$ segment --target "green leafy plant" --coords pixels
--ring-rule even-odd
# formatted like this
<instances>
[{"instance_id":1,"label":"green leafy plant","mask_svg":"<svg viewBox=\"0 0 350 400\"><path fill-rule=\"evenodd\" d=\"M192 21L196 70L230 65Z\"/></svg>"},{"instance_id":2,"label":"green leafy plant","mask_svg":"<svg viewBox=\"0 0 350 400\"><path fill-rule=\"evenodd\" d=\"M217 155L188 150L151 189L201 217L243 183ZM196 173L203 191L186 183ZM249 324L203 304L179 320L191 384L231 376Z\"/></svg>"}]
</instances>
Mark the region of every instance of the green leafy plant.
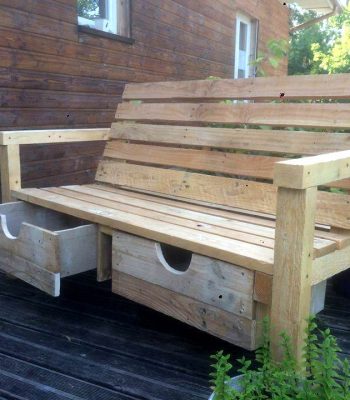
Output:
<instances>
[{"instance_id":1,"label":"green leafy plant","mask_svg":"<svg viewBox=\"0 0 350 400\"><path fill-rule=\"evenodd\" d=\"M214 393L214 400L267 400L271 399L278 400L350 400L350 365L348 361L339 359L339 349L336 340L329 330L319 330L313 316L308 322L304 350L302 369L299 368L293 354L291 340L287 334L281 333L281 347L283 351L283 357L281 362L274 362L271 356L270 347L270 325L267 318L263 323L263 342L261 348L257 350L254 364L244 358L237 360L239 373L243 375L238 383L242 391L238 391L230 386L230 379L229 374L233 367L230 361L230 356L225 354L221 351L210 357L216 362L212 365L213 371L210 375ZM257 364L254 370L252 365Z\"/></svg>"},{"instance_id":2,"label":"green leafy plant","mask_svg":"<svg viewBox=\"0 0 350 400\"><path fill-rule=\"evenodd\" d=\"M287 58L289 49L289 44L287 40L283 39L272 39L267 42L266 52L259 52L255 60L251 62L251 65L255 67L257 76L267 76L266 67L269 66L275 69L279 68L281 62Z\"/></svg>"}]
</instances>

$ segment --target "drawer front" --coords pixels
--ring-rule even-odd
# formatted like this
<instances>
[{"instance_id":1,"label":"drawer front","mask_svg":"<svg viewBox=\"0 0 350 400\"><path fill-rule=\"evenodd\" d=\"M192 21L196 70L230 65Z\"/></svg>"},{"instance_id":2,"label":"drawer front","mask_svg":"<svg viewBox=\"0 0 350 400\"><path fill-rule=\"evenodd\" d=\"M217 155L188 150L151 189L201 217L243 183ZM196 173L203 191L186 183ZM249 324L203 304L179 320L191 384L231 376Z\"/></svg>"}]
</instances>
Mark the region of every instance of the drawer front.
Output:
<instances>
[{"instance_id":1,"label":"drawer front","mask_svg":"<svg viewBox=\"0 0 350 400\"><path fill-rule=\"evenodd\" d=\"M59 213L23 202L0 204L0 217L1 221L0 234L0 270L12 275L53 296L58 296L60 292L60 281L61 277L72 275L95 268L97 263L97 229L95 225L85 225L80 221L63 214Z\"/></svg>"},{"instance_id":2,"label":"drawer front","mask_svg":"<svg viewBox=\"0 0 350 400\"><path fill-rule=\"evenodd\" d=\"M164 288L227 312L253 320L254 306L253 298L254 278L253 272L225 262L196 254L190 254L175 248L161 247L157 242L116 231L113 235L113 248L112 263L113 271L127 274L145 282Z\"/></svg>"}]
</instances>

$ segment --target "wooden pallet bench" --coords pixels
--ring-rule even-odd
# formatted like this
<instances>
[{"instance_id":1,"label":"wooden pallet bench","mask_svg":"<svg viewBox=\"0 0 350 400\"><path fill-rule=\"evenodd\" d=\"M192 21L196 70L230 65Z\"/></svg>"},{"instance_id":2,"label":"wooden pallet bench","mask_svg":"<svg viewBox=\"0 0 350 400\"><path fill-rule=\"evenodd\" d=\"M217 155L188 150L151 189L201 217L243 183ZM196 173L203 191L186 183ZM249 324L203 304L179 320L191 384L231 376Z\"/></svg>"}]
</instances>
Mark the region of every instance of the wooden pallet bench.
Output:
<instances>
[{"instance_id":1,"label":"wooden pallet bench","mask_svg":"<svg viewBox=\"0 0 350 400\"><path fill-rule=\"evenodd\" d=\"M275 357L280 357L277 349L278 333L284 329L291 335L296 346L296 356L300 357L306 317L323 306L312 304L328 278L348 268L350 261L350 150L350 103L333 101L350 98L350 77L347 75L265 78L254 79L151 83L127 85L98 168L95 183L90 185L35 189L21 189L18 145L29 142L76 140L84 138L78 131L3 132L0 137L3 199L12 198L95 224L99 227L99 250L98 275L100 280L110 278L112 265L113 292L146 305L245 348L254 350L259 344L259 324L265 315L270 315L273 326L273 346ZM106 139L106 130L85 131L87 140Z\"/></svg>"}]
</instances>

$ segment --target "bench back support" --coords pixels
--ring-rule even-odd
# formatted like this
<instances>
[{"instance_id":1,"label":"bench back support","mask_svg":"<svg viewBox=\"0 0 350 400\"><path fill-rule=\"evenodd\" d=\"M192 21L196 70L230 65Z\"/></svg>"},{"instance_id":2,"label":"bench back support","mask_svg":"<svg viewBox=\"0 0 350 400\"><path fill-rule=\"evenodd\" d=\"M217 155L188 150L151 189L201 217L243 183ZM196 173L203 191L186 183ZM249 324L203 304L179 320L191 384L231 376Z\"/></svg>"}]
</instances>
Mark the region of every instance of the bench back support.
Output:
<instances>
[{"instance_id":1,"label":"bench back support","mask_svg":"<svg viewBox=\"0 0 350 400\"><path fill-rule=\"evenodd\" d=\"M350 94L345 81L350 84L350 79L346 74L336 76L264 78L237 80L227 80L130 84L126 86L123 103L119 105L116 116L118 121L112 125L112 140L108 142L96 176L97 181L126 188L189 201L203 202L215 206L219 205L272 214L276 213L276 198L277 188L272 184L274 164L284 159L350 149L350 134L344 130L350 129L350 104L332 100L349 99ZM350 187L350 179L330 183L325 189L318 191L317 222L342 228L350 228L350 199L346 192ZM343 189L342 193L331 193L329 188ZM243 103L235 100L250 100Z\"/></svg>"}]
</instances>

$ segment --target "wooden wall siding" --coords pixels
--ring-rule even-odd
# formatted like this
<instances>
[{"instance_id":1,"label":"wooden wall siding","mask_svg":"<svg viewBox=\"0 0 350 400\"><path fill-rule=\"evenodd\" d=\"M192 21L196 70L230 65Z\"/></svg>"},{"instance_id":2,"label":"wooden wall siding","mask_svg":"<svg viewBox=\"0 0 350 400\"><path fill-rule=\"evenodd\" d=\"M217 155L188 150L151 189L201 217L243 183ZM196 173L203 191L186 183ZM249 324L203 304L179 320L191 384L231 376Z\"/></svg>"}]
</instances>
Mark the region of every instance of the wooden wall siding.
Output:
<instances>
[{"instance_id":1,"label":"wooden wall siding","mask_svg":"<svg viewBox=\"0 0 350 400\"><path fill-rule=\"evenodd\" d=\"M211 75L231 78L234 64L234 47L235 17L238 9L261 21L259 47L263 52L268 38L288 38L288 10L276 0L153 0L132 0L132 28L135 44L131 45L88 34L78 34L76 20L76 0L0 0L0 130L19 129L109 126L113 120L116 108L120 100L125 82L194 79L205 78ZM24 186L43 186L89 182L94 175L94 171L103 146L97 143L53 146L26 146L21 149ZM277 70L271 70L269 74L286 74L286 64Z\"/></svg>"}]
</instances>

